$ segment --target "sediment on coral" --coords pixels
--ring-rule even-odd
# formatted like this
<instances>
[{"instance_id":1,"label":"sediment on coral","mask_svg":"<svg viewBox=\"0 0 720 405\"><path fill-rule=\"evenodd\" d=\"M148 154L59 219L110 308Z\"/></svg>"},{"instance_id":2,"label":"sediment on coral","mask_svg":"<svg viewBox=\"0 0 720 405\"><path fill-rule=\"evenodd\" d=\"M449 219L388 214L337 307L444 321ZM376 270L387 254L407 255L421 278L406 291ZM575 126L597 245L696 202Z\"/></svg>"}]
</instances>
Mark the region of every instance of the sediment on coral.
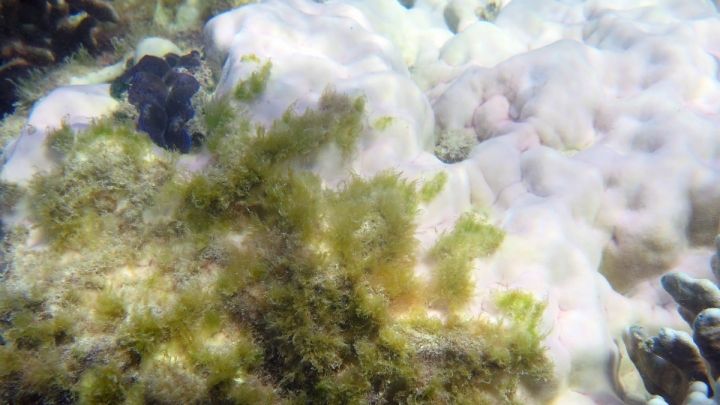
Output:
<instances>
[{"instance_id":1,"label":"sediment on coral","mask_svg":"<svg viewBox=\"0 0 720 405\"><path fill-rule=\"evenodd\" d=\"M77 134L65 127L50 135L47 142L58 164L56 172L34 178L26 196L38 236L46 241L46 248L27 247L23 237L15 237L0 294L0 332L6 343L0 347L0 401L14 403L43 402L116 403L128 402L329 403L511 403L523 400L519 389L527 382L543 382L550 378L551 365L545 355L540 319L545 305L526 292L510 291L497 293L498 318L466 320L456 316L428 316L430 285L414 276L418 253L415 224L419 203L433 193L393 172L382 172L371 178L351 177L338 189L329 189L306 167L330 144L344 157L351 157L365 121L365 101L326 91L316 108L301 112L289 111L267 128L255 127L233 107L234 98L218 99L201 109L208 133L209 165L199 173L186 173L173 165L176 155L154 147L146 135L106 119ZM492 254L503 234L470 214L439 242L434 256L439 267L450 262L464 267L477 256ZM483 245L454 255L446 249L454 241ZM453 277L451 289L467 290L467 272ZM454 301L453 312L463 305Z\"/></svg>"}]
</instances>

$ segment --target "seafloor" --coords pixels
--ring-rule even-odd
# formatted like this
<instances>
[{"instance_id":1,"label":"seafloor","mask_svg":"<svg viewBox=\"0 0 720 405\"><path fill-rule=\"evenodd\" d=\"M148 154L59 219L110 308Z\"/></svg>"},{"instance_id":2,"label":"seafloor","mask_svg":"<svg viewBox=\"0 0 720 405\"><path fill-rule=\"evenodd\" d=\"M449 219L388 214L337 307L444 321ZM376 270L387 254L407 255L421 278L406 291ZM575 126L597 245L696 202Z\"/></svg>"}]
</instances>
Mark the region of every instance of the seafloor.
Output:
<instances>
[{"instance_id":1,"label":"seafloor","mask_svg":"<svg viewBox=\"0 0 720 405\"><path fill-rule=\"evenodd\" d=\"M0 308L0 404L236 404L298 403L327 404L714 404L720 387L720 237L720 13L710 0L272 0L264 1L136 0L0 1Z\"/></svg>"}]
</instances>

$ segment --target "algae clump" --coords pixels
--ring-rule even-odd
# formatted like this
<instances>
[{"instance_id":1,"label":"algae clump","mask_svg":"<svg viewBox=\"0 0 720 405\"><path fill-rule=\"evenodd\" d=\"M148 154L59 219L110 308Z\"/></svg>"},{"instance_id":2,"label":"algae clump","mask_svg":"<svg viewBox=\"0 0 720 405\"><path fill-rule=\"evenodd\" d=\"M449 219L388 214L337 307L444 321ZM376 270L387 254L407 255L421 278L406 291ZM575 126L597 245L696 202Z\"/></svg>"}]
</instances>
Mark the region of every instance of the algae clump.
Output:
<instances>
[{"instance_id":1,"label":"algae clump","mask_svg":"<svg viewBox=\"0 0 720 405\"><path fill-rule=\"evenodd\" d=\"M445 171L439 172L429 180L423 184L419 191L420 195L420 199L423 203L427 203L431 201L440 194L447 182L448 177Z\"/></svg>"},{"instance_id":2,"label":"algae clump","mask_svg":"<svg viewBox=\"0 0 720 405\"><path fill-rule=\"evenodd\" d=\"M552 367L545 357L538 321L543 307L529 295L514 292L498 302L504 316L500 321L429 317L429 299L419 292L431 291L451 315L468 296L472 259L492 253L502 239L502 234L473 215L464 215L430 252L436 275L428 284L413 275L418 256L415 223L419 204L442 188L442 176L423 189L394 172L384 172L370 178L351 176L337 189L328 188L308 168L325 147L349 158L365 125L364 100L326 91L315 110L287 112L268 128L254 128L226 98L204 107L210 163L198 174L176 170L172 152L153 150L149 141L130 128L103 121L76 135L62 129L47 142L59 154L56 172L33 179L28 194L34 221L50 247L31 251L18 239L4 281L0 334L7 342L0 349L0 359L7 365L0 373L0 399L6 402L123 403L208 403L518 403L518 386L526 380L545 381ZM23 358L38 358L53 375L49 377Z\"/></svg>"},{"instance_id":3,"label":"algae clump","mask_svg":"<svg viewBox=\"0 0 720 405\"><path fill-rule=\"evenodd\" d=\"M270 76L272 64L268 61L261 65L258 70L253 71L248 78L239 82L234 89L234 96L236 100L244 102L250 102L256 99L259 95L263 93L267 85ZM256 57L252 58L248 58L248 61L259 62Z\"/></svg>"},{"instance_id":4,"label":"algae clump","mask_svg":"<svg viewBox=\"0 0 720 405\"><path fill-rule=\"evenodd\" d=\"M504 237L503 232L482 220L479 216L472 213L465 213L458 219L453 230L441 236L429 252L429 256L434 265L432 285L433 296L440 306L457 309L469 299L473 291L473 284L470 279L470 272L472 268L472 261L477 258L488 255L495 251L501 243Z\"/></svg>"}]
</instances>

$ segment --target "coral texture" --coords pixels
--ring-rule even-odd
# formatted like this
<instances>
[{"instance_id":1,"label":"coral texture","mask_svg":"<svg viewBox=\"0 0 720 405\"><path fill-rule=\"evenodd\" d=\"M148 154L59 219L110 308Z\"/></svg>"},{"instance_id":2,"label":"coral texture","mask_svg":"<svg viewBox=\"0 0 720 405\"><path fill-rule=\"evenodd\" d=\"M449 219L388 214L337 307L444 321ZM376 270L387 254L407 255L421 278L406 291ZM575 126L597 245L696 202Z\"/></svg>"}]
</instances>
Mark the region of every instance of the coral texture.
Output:
<instances>
[{"instance_id":1,"label":"coral texture","mask_svg":"<svg viewBox=\"0 0 720 405\"><path fill-rule=\"evenodd\" d=\"M17 96L15 92L15 82L27 76L32 69L54 64L59 62L82 46L89 51L96 51L103 42L107 42L108 37L103 37L102 23L118 22L119 18L110 1L93 0L47 1L37 0L27 1L9 0L0 3L0 118L13 110Z\"/></svg>"}]
</instances>

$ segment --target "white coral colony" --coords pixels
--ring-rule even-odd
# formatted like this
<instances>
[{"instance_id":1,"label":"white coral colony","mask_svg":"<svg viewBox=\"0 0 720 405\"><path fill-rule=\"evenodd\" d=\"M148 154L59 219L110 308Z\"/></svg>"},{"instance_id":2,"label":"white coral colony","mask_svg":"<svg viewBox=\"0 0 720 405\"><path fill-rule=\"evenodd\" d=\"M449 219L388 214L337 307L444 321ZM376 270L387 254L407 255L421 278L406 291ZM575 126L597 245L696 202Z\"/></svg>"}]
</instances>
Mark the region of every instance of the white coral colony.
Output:
<instances>
[{"instance_id":1,"label":"white coral colony","mask_svg":"<svg viewBox=\"0 0 720 405\"><path fill-rule=\"evenodd\" d=\"M531 392L528 402L576 405L619 403L651 399L628 355L621 336L629 325L642 325L661 342L667 335L693 349L686 331L693 333L661 286L660 277L674 270L699 278L711 278L708 264L720 217L720 85L717 74L720 51L720 19L715 4L704 0L592 0L588 1L534 0L268 0L225 12L208 21L204 30L207 58L223 64L215 98L228 95L257 69L250 59L272 62L272 72L263 93L246 106L255 122L268 126L290 107L297 111L314 108L328 87L339 93L364 97L368 123L349 164L353 173L366 178L391 168L411 180L425 181L445 172L444 188L421 209L416 237L426 250L467 211L479 211L506 233L497 253L474 262L472 299L462 314L467 319L486 316L496 291L519 288L548 303L541 327L554 369L553 381ZM28 160L45 156L35 150L39 143L21 138L9 152L2 176L5 181L24 180L44 166ZM342 185L349 178L335 152L325 151L311 168L329 188ZM34 111L67 114L50 95ZM639 328L624 334L628 345L648 339ZM685 384L679 396L699 394ZM33 122L60 122L33 114ZM420 262L415 271L420 277L427 271Z\"/></svg>"}]
</instances>

